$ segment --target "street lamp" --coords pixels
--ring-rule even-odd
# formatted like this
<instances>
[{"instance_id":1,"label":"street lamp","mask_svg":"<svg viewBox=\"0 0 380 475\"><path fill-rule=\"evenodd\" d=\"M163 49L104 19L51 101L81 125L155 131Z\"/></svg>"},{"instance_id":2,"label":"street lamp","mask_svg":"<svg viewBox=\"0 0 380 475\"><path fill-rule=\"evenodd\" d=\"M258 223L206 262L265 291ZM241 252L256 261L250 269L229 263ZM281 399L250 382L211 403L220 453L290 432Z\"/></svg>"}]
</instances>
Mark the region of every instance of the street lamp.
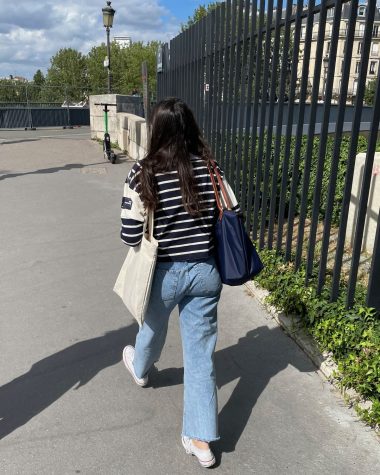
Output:
<instances>
[{"instance_id":1,"label":"street lamp","mask_svg":"<svg viewBox=\"0 0 380 475\"><path fill-rule=\"evenodd\" d=\"M329 62L329 58L328 54L326 54L323 59L324 75L323 95L323 102L325 102L326 94L327 73L328 69Z\"/></svg>"},{"instance_id":2,"label":"street lamp","mask_svg":"<svg viewBox=\"0 0 380 475\"><path fill-rule=\"evenodd\" d=\"M107 57L104 63L105 67L107 67L108 73L108 93L111 94L111 77L110 46L110 28L112 28L115 11L111 6L111 1L106 1L107 5L102 9L103 17L103 24L106 29L107 37Z\"/></svg>"}]
</instances>

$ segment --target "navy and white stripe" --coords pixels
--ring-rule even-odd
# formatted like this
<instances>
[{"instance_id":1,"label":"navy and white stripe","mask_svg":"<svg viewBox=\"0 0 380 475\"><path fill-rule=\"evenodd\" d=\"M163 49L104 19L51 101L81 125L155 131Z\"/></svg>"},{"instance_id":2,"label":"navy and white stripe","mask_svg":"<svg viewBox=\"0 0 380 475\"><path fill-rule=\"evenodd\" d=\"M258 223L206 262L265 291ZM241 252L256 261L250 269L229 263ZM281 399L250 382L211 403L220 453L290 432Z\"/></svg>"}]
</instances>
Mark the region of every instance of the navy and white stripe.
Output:
<instances>
[{"instance_id":1,"label":"navy and white stripe","mask_svg":"<svg viewBox=\"0 0 380 475\"><path fill-rule=\"evenodd\" d=\"M154 215L154 225L153 234L158 242L158 260L163 261L205 260L214 253L213 230L217 214L217 207L213 188L205 161L196 156L191 156L194 174L198 187L198 198L203 207L201 217L192 217L183 206L177 171L173 171L156 174L159 198L159 203ZM139 195L139 184L135 180L141 169L141 162L136 162L128 176L124 188L124 195L122 205L122 219L121 238L126 245L136 246L141 242L146 211ZM227 182L224 180L232 199L235 210L239 210L236 200ZM219 169L223 177L223 172Z\"/></svg>"},{"instance_id":2,"label":"navy and white stripe","mask_svg":"<svg viewBox=\"0 0 380 475\"><path fill-rule=\"evenodd\" d=\"M120 220L122 221L121 236L122 240L128 245L133 247L138 245L141 241L142 236L143 232L143 224L133 219L123 218Z\"/></svg>"}]
</instances>

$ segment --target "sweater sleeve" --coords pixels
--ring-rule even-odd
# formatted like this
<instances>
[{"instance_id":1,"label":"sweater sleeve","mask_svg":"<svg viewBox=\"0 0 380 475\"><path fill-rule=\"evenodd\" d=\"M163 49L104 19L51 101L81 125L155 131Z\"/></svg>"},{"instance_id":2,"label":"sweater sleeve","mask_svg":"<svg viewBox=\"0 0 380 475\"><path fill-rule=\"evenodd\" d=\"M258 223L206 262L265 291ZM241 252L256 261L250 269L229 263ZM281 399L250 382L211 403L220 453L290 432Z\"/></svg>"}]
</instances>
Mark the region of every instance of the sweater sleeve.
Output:
<instances>
[{"instance_id":1,"label":"sweater sleeve","mask_svg":"<svg viewBox=\"0 0 380 475\"><path fill-rule=\"evenodd\" d=\"M134 165L127 178L124 187L121 208L121 229L120 236L123 242L127 245L133 247L137 246L141 243L143 235L144 223L146 215L145 209L139 194L136 190L136 175L138 172L138 168Z\"/></svg>"}]
</instances>

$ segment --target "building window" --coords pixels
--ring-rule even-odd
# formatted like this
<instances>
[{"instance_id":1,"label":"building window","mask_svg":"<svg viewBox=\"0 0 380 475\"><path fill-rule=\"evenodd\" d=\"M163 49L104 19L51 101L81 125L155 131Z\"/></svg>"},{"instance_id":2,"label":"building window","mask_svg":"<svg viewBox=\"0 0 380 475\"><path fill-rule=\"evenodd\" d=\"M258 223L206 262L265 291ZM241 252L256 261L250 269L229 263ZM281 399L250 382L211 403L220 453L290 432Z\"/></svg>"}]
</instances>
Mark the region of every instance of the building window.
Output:
<instances>
[{"instance_id":1,"label":"building window","mask_svg":"<svg viewBox=\"0 0 380 475\"><path fill-rule=\"evenodd\" d=\"M370 63L369 74L373 75L375 74L376 64L378 62L374 61L371 61Z\"/></svg>"},{"instance_id":2,"label":"building window","mask_svg":"<svg viewBox=\"0 0 380 475\"><path fill-rule=\"evenodd\" d=\"M326 47L326 54L329 54L330 52L331 43L332 42L328 41Z\"/></svg>"},{"instance_id":3,"label":"building window","mask_svg":"<svg viewBox=\"0 0 380 475\"><path fill-rule=\"evenodd\" d=\"M363 46L362 42L358 42L357 49L357 54L361 54L362 50L362 46Z\"/></svg>"},{"instance_id":4,"label":"building window","mask_svg":"<svg viewBox=\"0 0 380 475\"><path fill-rule=\"evenodd\" d=\"M376 37L376 39L379 35L379 26L377 25L373 27L373 37Z\"/></svg>"},{"instance_id":5,"label":"building window","mask_svg":"<svg viewBox=\"0 0 380 475\"><path fill-rule=\"evenodd\" d=\"M359 73L360 65L360 61L357 61L356 63L355 72L356 74Z\"/></svg>"},{"instance_id":6,"label":"building window","mask_svg":"<svg viewBox=\"0 0 380 475\"><path fill-rule=\"evenodd\" d=\"M353 94L356 95L358 86L358 81L359 80L355 79L353 85Z\"/></svg>"},{"instance_id":7,"label":"building window","mask_svg":"<svg viewBox=\"0 0 380 475\"><path fill-rule=\"evenodd\" d=\"M360 7L359 5L358 12L358 16L363 17L365 17L366 13L366 6L361 5Z\"/></svg>"},{"instance_id":8,"label":"building window","mask_svg":"<svg viewBox=\"0 0 380 475\"><path fill-rule=\"evenodd\" d=\"M359 36L362 37L364 36L365 25L364 23L360 23L359 26Z\"/></svg>"},{"instance_id":9,"label":"building window","mask_svg":"<svg viewBox=\"0 0 380 475\"><path fill-rule=\"evenodd\" d=\"M372 55L377 56L378 56L379 52L379 43L373 43L372 46Z\"/></svg>"},{"instance_id":10,"label":"building window","mask_svg":"<svg viewBox=\"0 0 380 475\"><path fill-rule=\"evenodd\" d=\"M327 13L327 17L333 17L334 15L335 8L333 7L329 9L328 9Z\"/></svg>"},{"instance_id":11,"label":"building window","mask_svg":"<svg viewBox=\"0 0 380 475\"><path fill-rule=\"evenodd\" d=\"M340 36L346 36L348 31L347 23L343 23L345 24L340 28Z\"/></svg>"},{"instance_id":12,"label":"building window","mask_svg":"<svg viewBox=\"0 0 380 475\"><path fill-rule=\"evenodd\" d=\"M302 26L301 31L301 38L304 39L306 34L306 26Z\"/></svg>"}]
</instances>

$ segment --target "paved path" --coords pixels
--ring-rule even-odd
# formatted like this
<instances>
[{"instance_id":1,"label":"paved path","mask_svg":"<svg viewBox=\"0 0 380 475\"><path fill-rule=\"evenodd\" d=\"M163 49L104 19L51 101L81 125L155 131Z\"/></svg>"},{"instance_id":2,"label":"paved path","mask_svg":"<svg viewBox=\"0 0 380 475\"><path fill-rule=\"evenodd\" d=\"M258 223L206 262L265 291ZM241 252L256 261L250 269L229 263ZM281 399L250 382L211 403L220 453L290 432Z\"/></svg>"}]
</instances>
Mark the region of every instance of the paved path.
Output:
<instances>
[{"instance_id":1,"label":"paved path","mask_svg":"<svg viewBox=\"0 0 380 475\"><path fill-rule=\"evenodd\" d=\"M193 458L186 456L180 442L182 410L182 359L177 314L172 314L167 343L149 388L143 389L133 384L121 361L123 345L134 342L137 327L111 289L126 251L119 239L119 210L123 183L131 163L124 160L115 165L103 162L100 145L66 134L62 137L0 144L0 278L0 435L0 473L5 474L114 474L149 475L206 473ZM214 471L221 474L274 474L379 474L380 446L373 433L357 420L327 383L321 380L310 361L242 288L227 288L223 290L220 308L220 327L216 358L219 401L221 441L216 447L220 464Z\"/></svg>"}]
</instances>

